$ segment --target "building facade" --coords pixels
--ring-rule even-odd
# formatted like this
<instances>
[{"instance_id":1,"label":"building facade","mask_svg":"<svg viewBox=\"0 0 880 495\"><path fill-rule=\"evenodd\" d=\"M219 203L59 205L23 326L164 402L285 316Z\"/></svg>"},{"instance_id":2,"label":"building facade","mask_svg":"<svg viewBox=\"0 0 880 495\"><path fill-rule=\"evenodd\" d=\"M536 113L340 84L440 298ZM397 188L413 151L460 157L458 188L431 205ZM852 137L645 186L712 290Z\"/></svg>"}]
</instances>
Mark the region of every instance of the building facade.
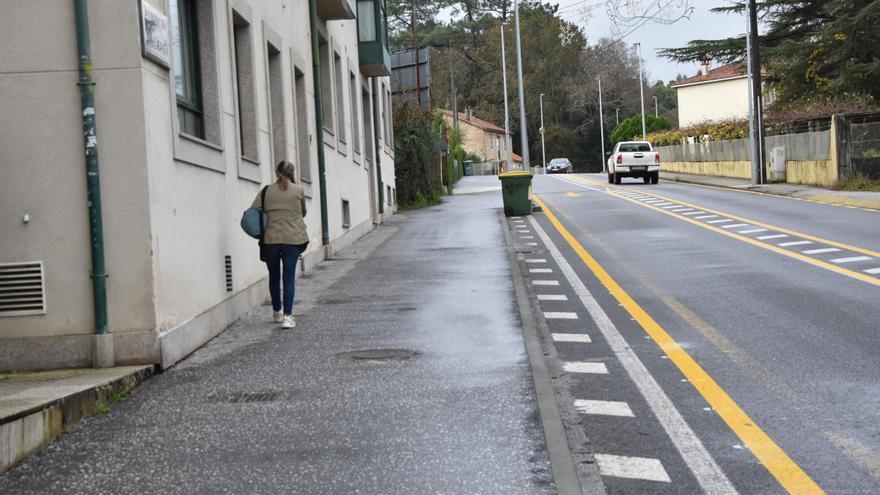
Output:
<instances>
[{"instance_id":1,"label":"building facade","mask_svg":"<svg viewBox=\"0 0 880 495\"><path fill-rule=\"evenodd\" d=\"M740 62L735 62L712 69L705 62L697 75L677 82L672 87L676 89L678 104L679 128L685 128L708 122L715 122L733 119L743 119L748 117L749 101L749 85L746 66Z\"/></svg>"},{"instance_id":2,"label":"building facade","mask_svg":"<svg viewBox=\"0 0 880 495\"><path fill-rule=\"evenodd\" d=\"M478 118L468 108L465 112L459 112L457 124L461 138L462 147L467 153L479 156L483 163L488 166L497 173L501 170L507 168L507 147L510 141L505 139L505 132L503 128ZM453 112L446 110L439 110L450 128L455 127L456 123Z\"/></svg>"},{"instance_id":3,"label":"building facade","mask_svg":"<svg viewBox=\"0 0 880 495\"><path fill-rule=\"evenodd\" d=\"M306 193L310 242L301 266L306 270L372 229L395 209L390 73L384 0L316 0L313 11L306 0L80 0L87 8L88 27L77 21L72 3L50 0L10 0L0 16L0 38L8 50L0 62L2 164L0 190L0 371L154 363L169 367L266 299L265 266L259 261L256 242L240 231L239 218L264 185L274 180L274 164L285 159L293 162ZM102 222L106 268L107 333L96 332L99 297L93 283L93 233ZM77 40L85 31L90 38L94 107L84 107L80 96ZM99 225L90 220L87 179L84 155L98 151L101 213ZM84 130L84 115L96 118L96 134ZM317 37L317 60L313 59L312 37Z\"/></svg>"}]
</instances>

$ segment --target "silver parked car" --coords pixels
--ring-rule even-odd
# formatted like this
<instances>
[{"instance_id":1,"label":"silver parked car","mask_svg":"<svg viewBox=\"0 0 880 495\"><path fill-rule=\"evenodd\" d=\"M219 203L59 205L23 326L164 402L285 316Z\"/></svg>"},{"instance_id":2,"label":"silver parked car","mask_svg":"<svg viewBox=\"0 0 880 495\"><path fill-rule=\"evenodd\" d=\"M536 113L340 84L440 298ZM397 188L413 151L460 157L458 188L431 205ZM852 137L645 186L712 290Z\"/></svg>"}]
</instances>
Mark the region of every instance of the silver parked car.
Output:
<instances>
[{"instance_id":1,"label":"silver parked car","mask_svg":"<svg viewBox=\"0 0 880 495\"><path fill-rule=\"evenodd\" d=\"M573 166L571 162L566 158L554 158L548 163L547 168L547 173L551 174L554 173L573 173Z\"/></svg>"}]
</instances>

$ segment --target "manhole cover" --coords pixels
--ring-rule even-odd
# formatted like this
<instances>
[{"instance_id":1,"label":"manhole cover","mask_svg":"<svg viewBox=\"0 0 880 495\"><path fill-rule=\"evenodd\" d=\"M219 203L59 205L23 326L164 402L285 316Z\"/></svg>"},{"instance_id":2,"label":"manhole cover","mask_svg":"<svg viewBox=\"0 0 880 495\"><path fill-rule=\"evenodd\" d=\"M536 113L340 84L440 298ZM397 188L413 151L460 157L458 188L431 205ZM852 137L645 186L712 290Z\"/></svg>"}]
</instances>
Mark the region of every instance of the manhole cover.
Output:
<instances>
[{"instance_id":1,"label":"manhole cover","mask_svg":"<svg viewBox=\"0 0 880 495\"><path fill-rule=\"evenodd\" d=\"M229 401L235 403L271 402L270 401L275 401L279 393L271 391L269 392L245 392L231 395Z\"/></svg>"},{"instance_id":2,"label":"manhole cover","mask_svg":"<svg viewBox=\"0 0 880 495\"><path fill-rule=\"evenodd\" d=\"M406 359L418 354L416 351L403 349L372 349L370 350L362 350L346 352L337 354L337 357L361 360L383 360Z\"/></svg>"}]
</instances>

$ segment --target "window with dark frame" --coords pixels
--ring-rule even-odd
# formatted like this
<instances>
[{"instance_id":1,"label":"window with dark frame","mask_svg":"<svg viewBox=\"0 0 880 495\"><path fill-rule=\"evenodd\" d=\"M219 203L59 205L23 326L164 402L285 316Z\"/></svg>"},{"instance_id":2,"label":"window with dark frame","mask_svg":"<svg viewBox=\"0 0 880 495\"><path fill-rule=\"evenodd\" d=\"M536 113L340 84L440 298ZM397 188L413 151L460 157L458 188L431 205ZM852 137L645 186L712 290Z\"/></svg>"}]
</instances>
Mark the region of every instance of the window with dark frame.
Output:
<instances>
[{"instance_id":1,"label":"window with dark frame","mask_svg":"<svg viewBox=\"0 0 880 495\"><path fill-rule=\"evenodd\" d=\"M344 103L343 76L342 60L339 54L334 51L335 80L337 119L337 129L339 140L343 143L347 142L346 113L346 107Z\"/></svg>"},{"instance_id":2,"label":"window with dark frame","mask_svg":"<svg viewBox=\"0 0 880 495\"><path fill-rule=\"evenodd\" d=\"M306 81L304 72L298 68L294 68L295 113L296 130L297 140L297 155L299 163L296 163L300 173L300 179L306 182L311 182L311 171L309 147L309 127L307 115L306 98Z\"/></svg>"},{"instance_id":3,"label":"window with dark frame","mask_svg":"<svg viewBox=\"0 0 880 495\"><path fill-rule=\"evenodd\" d=\"M354 72L350 72L349 76L350 86L351 117L353 137L352 137L354 152L360 154L361 150L361 124L358 106L358 100L357 96L358 92L358 86L357 77Z\"/></svg>"},{"instance_id":4,"label":"window with dark frame","mask_svg":"<svg viewBox=\"0 0 880 495\"><path fill-rule=\"evenodd\" d=\"M273 164L287 159L287 145L284 112L283 84L282 77L282 60L281 51L270 43L266 43L269 78L269 101L271 112L271 116L273 144Z\"/></svg>"},{"instance_id":5,"label":"window with dark frame","mask_svg":"<svg viewBox=\"0 0 880 495\"><path fill-rule=\"evenodd\" d=\"M238 100L238 107L239 135L241 151L241 156L253 160L257 159L257 138L256 107L254 95L254 80L253 55L250 24L234 10L233 12L233 46L235 61L236 85Z\"/></svg>"},{"instance_id":6,"label":"window with dark frame","mask_svg":"<svg viewBox=\"0 0 880 495\"><path fill-rule=\"evenodd\" d=\"M319 52L322 104L321 112L324 130L329 132L332 136L335 132L333 117L333 102L331 74L331 64L329 42L324 38L319 36Z\"/></svg>"},{"instance_id":7,"label":"window with dark frame","mask_svg":"<svg viewBox=\"0 0 880 495\"><path fill-rule=\"evenodd\" d=\"M202 139L205 138L199 53L199 46L195 0L170 0L170 9L172 28L172 41L174 64L174 80L180 132Z\"/></svg>"},{"instance_id":8,"label":"window with dark frame","mask_svg":"<svg viewBox=\"0 0 880 495\"><path fill-rule=\"evenodd\" d=\"M362 91L362 109L364 134L365 148L365 158L367 162L372 162L373 158L373 153L374 137L371 116L370 94L365 87Z\"/></svg>"}]
</instances>

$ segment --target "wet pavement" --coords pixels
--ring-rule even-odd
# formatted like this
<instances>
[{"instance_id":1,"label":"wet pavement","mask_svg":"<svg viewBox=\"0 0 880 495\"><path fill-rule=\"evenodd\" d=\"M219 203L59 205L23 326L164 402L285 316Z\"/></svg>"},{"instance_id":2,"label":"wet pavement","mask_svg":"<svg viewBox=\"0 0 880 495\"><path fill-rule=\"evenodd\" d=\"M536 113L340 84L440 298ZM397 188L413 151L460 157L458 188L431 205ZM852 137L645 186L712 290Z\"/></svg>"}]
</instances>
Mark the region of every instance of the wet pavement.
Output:
<instances>
[{"instance_id":1,"label":"wet pavement","mask_svg":"<svg viewBox=\"0 0 880 495\"><path fill-rule=\"evenodd\" d=\"M298 326L290 332L273 325L269 306L260 307L183 362L146 382L134 395L60 439L0 478L0 493L366 493L387 494L432 493L555 493L553 481L516 305L500 217L500 193L451 196L440 206L399 215L299 279L295 312ZM409 351L386 359L357 359L344 353L387 349Z\"/></svg>"}]
</instances>

